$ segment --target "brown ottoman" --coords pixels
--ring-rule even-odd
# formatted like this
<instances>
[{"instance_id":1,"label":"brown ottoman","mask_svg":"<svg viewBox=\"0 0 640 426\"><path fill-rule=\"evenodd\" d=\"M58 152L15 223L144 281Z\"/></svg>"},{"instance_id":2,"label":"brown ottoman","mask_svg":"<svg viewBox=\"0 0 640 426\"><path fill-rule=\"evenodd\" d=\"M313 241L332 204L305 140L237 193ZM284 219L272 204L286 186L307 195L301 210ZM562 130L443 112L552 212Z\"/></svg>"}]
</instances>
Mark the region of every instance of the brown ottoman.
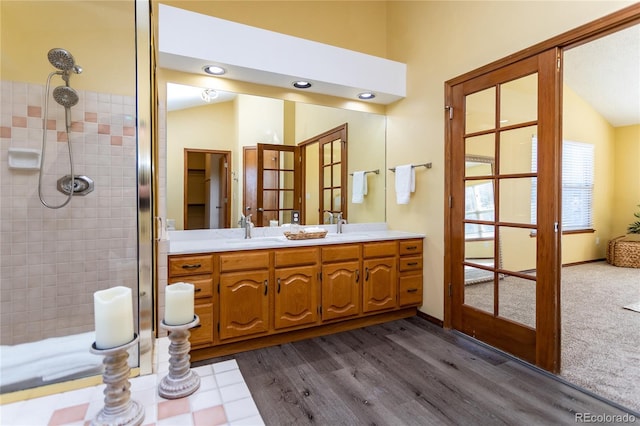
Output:
<instances>
[{"instance_id":1,"label":"brown ottoman","mask_svg":"<svg viewBox=\"0 0 640 426\"><path fill-rule=\"evenodd\" d=\"M640 268L640 241L626 241L624 236L615 238L609 242L606 255L607 262L615 266L624 267Z\"/></svg>"}]
</instances>

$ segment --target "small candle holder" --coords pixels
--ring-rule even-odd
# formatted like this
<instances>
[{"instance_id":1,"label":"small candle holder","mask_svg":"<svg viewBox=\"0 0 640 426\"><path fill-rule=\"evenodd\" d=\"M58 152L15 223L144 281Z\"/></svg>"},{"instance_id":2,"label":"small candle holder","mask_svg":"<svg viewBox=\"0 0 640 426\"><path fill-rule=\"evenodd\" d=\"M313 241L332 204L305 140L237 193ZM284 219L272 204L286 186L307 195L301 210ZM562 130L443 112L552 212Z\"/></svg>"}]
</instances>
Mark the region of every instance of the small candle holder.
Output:
<instances>
[{"instance_id":1,"label":"small candle holder","mask_svg":"<svg viewBox=\"0 0 640 426\"><path fill-rule=\"evenodd\" d=\"M123 345L112 348L98 349L94 341L89 351L94 354L104 356L103 362L105 369L103 376L103 381L106 385L104 392L104 408L100 410L91 423L92 426L123 425L141 425L144 419L144 407L134 400L130 400L130 384L129 380L130 370L127 360L129 356L127 351L138 342L138 335L134 333L133 340Z\"/></svg>"},{"instance_id":2,"label":"small candle holder","mask_svg":"<svg viewBox=\"0 0 640 426\"><path fill-rule=\"evenodd\" d=\"M200 377L190 367L190 344L189 340L190 333L189 329L199 324L199 317L195 314L193 321L180 325L167 325L164 320L161 323L161 327L169 331L169 337L170 341L169 352L170 356L169 363L169 373L161 381L158 387L159 395L167 399L177 399L193 394L200 386Z\"/></svg>"}]
</instances>

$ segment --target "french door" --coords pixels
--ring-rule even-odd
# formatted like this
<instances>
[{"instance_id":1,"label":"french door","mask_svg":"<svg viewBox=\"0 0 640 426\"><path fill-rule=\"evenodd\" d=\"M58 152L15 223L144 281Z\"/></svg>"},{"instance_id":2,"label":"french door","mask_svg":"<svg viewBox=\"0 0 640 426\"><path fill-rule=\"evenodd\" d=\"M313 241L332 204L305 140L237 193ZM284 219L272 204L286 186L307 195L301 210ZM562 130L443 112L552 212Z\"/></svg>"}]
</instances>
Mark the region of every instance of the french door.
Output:
<instances>
[{"instance_id":1,"label":"french door","mask_svg":"<svg viewBox=\"0 0 640 426\"><path fill-rule=\"evenodd\" d=\"M257 203L256 222L257 226L269 226L271 221L276 221L280 224L293 222L292 214L294 210L300 211L300 167L295 165L299 163L300 154L297 146L266 144L258 143L257 148Z\"/></svg>"},{"instance_id":2,"label":"french door","mask_svg":"<svg viewBox=\"0 0 640 426\"><path fill-rule=\"evenodd\" d=\"M449 108L448 148L450 157L448 180L449 212L446 262L449 268L450 321L453 328L553 372L560 371L560 317L559 292L560 260L559 201L560 125L557 121L560 107L560 50L551 49L539 54L468 79L460 78L447 84Z\"/></svg>"}]
</instances>

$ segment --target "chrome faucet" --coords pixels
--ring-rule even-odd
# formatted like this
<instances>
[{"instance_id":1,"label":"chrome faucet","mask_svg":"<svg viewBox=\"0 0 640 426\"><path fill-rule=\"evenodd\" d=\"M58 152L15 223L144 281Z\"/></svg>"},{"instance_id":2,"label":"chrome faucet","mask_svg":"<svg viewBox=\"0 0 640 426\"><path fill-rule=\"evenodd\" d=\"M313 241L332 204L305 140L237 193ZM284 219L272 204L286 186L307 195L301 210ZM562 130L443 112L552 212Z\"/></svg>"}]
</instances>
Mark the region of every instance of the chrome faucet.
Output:
<instances>
[{"instance_id":1,"label":"chrome faucet","mask_svg":"<svg viewBox=\"0 0 640 426\"><path fill-rule=\"evenodd\" d=\"M342 213L341 211L338 215L336 223L337 225L337 233L341 234L342 232L342 228L344 224L348 224L346 220L342 218Z\"/></svg>"},{"instance_id":2,"label":"chrome faucet","mask_svg":"<svg viewBox=\"0 0 640 426\"><path fill-rule=\"evenodd\" d=\"M333 224L334 222L334 217L333 213L329 210L324 210L323 213L327 213L329 214L328 219L329 217L329 224Z\"/></svg>"},{"instance_id":3,"label":"chrome faucet","mask_svg":"<svg viewBox=\"0 0 640 426\"><path fill-rule=\"evenodd\" d=\"M245 233L244 238L246 239L250 239L251 237L251 228L252 224L251 219L252 214L247 214L249 215L245 216L243 225L245 230Z\"/></svg>"}]
</instances>

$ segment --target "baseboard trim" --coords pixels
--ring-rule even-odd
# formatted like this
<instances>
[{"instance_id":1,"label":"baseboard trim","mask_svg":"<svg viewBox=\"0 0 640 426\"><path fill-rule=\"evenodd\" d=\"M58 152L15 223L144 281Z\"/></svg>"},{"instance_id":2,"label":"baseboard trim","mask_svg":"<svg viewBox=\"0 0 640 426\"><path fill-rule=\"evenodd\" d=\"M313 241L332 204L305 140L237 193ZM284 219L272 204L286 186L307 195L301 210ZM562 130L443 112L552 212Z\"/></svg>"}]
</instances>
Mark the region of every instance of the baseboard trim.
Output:
<instances>
[{"instance_id":1,"label":"baseboard trim","mask_svg":"<svg viewBox=\"0 0 640 426\"><path fill-rule=\"evenodd\" d=\"M418 311L416 315L421 318L427 321L439 326L439 327L444 328L444 324L442 320L420 311Z\"/></svg>"},{"instance_id":2,"label":"baseboard trim","mask_svg":"<svg viewBox=\"0 0 640 426\"><path fill-rule=\"evenodd\" d=\"M583 261L568 263L562 264L562 267L578 266L581 265L598 262L602 261L606 261L605 257L600 259L596 259Z\"/></svg>"}]
</instances>

